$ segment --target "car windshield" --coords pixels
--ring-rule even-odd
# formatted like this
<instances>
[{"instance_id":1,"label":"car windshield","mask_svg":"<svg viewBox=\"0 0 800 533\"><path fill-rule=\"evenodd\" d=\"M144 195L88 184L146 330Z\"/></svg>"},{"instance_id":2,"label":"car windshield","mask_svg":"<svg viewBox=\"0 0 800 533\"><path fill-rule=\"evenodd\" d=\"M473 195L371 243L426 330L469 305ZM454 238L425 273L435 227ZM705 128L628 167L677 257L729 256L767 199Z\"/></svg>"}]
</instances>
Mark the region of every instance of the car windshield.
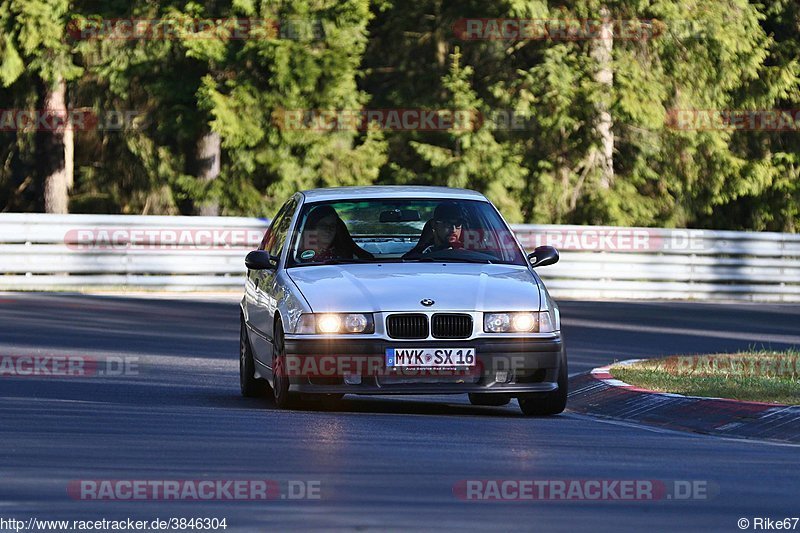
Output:
<instances>
[{"instance_id":1,"label":"car windshield","mask_svg":"<svg viewBox=\"0 0 800 533\"><path fill-rule=\"evenodd\" d=\"M525 258L512 233L492 205L486 201L447 199L376 199L374 200L322 202L304 205L293 234L288 266L374 262L391 262L410 263L436 261L449 262L494 263L526 265Z\"/></svg>"}]
</instances>

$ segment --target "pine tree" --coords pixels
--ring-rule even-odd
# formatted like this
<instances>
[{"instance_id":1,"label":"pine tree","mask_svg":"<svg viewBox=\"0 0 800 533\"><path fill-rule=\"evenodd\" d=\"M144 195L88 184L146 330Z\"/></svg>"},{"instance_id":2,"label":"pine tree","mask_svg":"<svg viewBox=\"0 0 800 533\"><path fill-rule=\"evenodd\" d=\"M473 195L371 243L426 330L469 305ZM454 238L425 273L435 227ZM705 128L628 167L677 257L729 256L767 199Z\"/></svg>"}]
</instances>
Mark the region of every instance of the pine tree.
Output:
<instances>
[{"instance_id":1,"label":"pine tree","mask_svg":"<svg viewBox=\"0 0 800 533\"><path fill-rule=\"evenodd\" d=\"M521 165L522 157L512 144L499 142L494 137L493 129L496 125L492 119L491 112L471 87L470 82L474 70L470 67L461 67L461 51L457 48L451 56L450 72L442 79L442 87L450 94L444 105L445 110L452 112L454 117L453 126L439 144L412 141L411 146L429 166L425 173L427 182L450 187L467 188L484 192L498 207L510 222L522 222L523 218L519 201L520 193L524 186L527 170Z\"/></svg>"},{"instance_id":2,"label":"pine tree","mask_svg":"<svg viewBox=\"0 0 800 533\"><path fill-rule=\"evenodd\" d=\"M13 103L24 105L37 115L48 113L67 121L68 116L67 97L67 82L80 76L82 69L73 63L72 52L65 35L67 26L69 4L68 0L1 0L0 5L0 85L10 88L16 84L23 85ZM68 193L73 184L73 127L67 126L38 131L35 136L36 170L34 174L42 184L40 205L48 213L67 213L69 206ZM25 145L23 141L16 143L18 148ZM35 99L36 109L29 108ZM27 133L19 132L23 137Z\"/></svg>"},{"instance_id":3,"label":"pine tree","mask_svg":"<svg viewBox=\"0 0 800 533\"><path fill-rule=\"evenodd\" d=\"M236 16L279 21L285 27L299 29L311 27L315 31L296 31L292 34L244 41L232 51L226 77L205 76L200 91L200 107L213 117L211 127L222 137L222 146L228 158L222 172L225 185L223 204L229 212L263 213L272 211L297 190L315 187L372 184L385 160L385 144L380 131L369 131L286 127L286 112L311 114L333 111L356 113L366 104L368 96L356 88L356 79L367 39L366 26L370 16L368 0L352 0L341 2L331 1L299 1L288 4L262 4L238 3L233 11Z\"/></svg>"}]
</instances>

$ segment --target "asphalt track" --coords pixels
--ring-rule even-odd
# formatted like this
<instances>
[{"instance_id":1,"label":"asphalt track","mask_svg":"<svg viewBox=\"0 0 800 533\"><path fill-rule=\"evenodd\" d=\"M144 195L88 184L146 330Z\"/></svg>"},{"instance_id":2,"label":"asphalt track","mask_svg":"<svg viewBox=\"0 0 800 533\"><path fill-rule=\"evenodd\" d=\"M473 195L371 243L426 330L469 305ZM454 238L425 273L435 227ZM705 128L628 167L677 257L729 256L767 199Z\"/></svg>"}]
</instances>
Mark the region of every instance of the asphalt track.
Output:
<instances>
[{"instance_id":1,"label":"asphalt track","mask_svg":"<svg viewBox=\"0 0 800 533\"><path fill-rule=\"evenodd\" d=\"M0 377L0 518L68 520L191 517L227 518L228 532L300 529L370 530L637 531L736 531L739 518L769 518L800 517L800 447L717 438L609 422L567 412L555 418L523 418L514 404L504 408L473 407L462 397L410 398L347 397L335 411L277 412L267 400L239 398L237 370L238 315L235 301L201 301L42 294L0 294L0 355L64 355L103 358L127 357L138 366L126 375L73 378ZM800 346L800 307L787 305L597 302L561 302L572 374L615 360L668 354L718 352L757 346ZM67 496L68 482L87 479L143 480L264 479L320 482L319 500L233 501L85 501ZM710 487L707 499L639 501L463 501L452 490L462 480L698 480Z\"/></svg>"}]
</instances>

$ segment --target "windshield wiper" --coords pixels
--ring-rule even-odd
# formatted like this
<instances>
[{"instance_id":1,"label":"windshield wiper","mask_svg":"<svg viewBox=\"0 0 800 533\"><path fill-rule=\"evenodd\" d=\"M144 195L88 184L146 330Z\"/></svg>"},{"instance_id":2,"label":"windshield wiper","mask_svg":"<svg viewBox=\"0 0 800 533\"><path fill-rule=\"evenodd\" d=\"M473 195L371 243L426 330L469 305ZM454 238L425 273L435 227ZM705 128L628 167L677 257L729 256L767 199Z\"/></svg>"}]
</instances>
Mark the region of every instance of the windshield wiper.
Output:
<instances>
[{"instance_id":1,"label":"windshield wiper","mask_svg":"<svg viewBox=\"0 0 800 533\"><path fill-rule=\"evenodd\" d=\"M305 263L296 263L290 266L299 267L317 266L330 265L357 264L371 263L372 261L357 259L333 258L322 261L311 262Z\"/></svg>"},{"instance_id":2,"label":"windshield wiper","mask_svg":"<svg viewBox=\"0 0 800 533\"><path fill-rule=\"evenodd\" d=\"M360 259L331 258L333 259L330 259L310 264L323 265L352 264L367 263L371 262L371 261Z\"/></svg>"},{"instance_id":3,"label":"windshield wiper","mask_svg":"<svg viewBox=\"0 0 800 533\"><path fill-rule=\"evenodd\" d=\"M451 262L466 263L495 264L492 260L488 259L468 258L456 258L452 257L444 258L416 257L402 259L405 262L425 262L446 263Z\"/></svg>"}]
</instances>

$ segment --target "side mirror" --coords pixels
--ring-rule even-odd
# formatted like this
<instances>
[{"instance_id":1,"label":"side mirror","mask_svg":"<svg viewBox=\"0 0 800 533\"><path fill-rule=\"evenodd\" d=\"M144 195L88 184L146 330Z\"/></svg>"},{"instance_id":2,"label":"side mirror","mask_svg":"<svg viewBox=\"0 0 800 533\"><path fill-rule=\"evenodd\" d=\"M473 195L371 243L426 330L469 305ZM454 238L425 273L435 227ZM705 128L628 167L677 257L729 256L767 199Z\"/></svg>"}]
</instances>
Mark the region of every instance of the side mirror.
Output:
<instances>
[{"instance_id":1,"label":"side mirror","mask_svg":"<svg viewBox=\"0 0 800 533\"><path fill-rule=\"evenodd\" d=\"M530 262L532 267L546 266L554 264L559 261L559 253L553 246L539 246L532 253L527 256Z\"/></svg>"},{"instance_id":2,"label":"side mirror","mask_svg":"<svg viewBox=\"0 0 800 533\"><path fill-rule=\"evenodd\" d=\"M268 252L261 250L255 250L247 254L245 261L246 267L250 270L275 270L277 267L278 258L269 254Z\"/></svg>"}]
</instances>

